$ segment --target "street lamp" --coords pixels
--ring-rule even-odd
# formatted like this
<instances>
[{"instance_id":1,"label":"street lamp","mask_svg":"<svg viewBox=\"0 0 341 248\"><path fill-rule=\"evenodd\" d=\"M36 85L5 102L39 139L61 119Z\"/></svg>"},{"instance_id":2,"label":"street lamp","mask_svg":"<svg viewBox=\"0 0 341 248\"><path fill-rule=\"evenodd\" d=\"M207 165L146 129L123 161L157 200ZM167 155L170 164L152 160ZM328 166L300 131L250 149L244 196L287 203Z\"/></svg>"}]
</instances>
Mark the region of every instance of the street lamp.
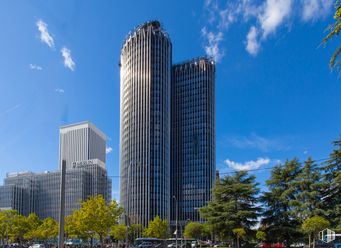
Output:
<instances>
[{"instance_id":1,"label":"street lamp","mask_svg":"<svg viewBox=\"0 0 341 248\"><path fill-rule=\"evenodd\" d=\"M126 233L126 248L130 247L129 246L129 235L128 231L130 224L129 218L131 195L131 189L130 174L131 170L132 162L128 165L127 171L126 186L127 202L127 209L126 209L124 214L125 214Z\"/></svg>"},{"instance_id":2,"label":"street lamp","mask_svg":"<svg viewBox=\"0 0 341 248\"><path fill-rule=\"evenodd\" d=\"M125 217L126 229L126 248L128 248L129 236L129 232L130 222L129 215L128 217L127 213L125 213Z\"/></svg>"},{"instance_id":3,"label":"street lamp","mask_svg":"<svg viewBox=\"0 0 341 248\"><path fill-rule=\"evenodd\" d=\"M191 219L187 219L183 224L184 225L179 226L181 227L181 241L180 248L184 247L183 246L183 240L185 240L183 232L185 227L186 227L187 223L191 221ZM186 245L186 240L185 242L185 247Z\"/></svg>"},{"instance_id":4,"label":"street lamp","mask_svg":"<svg viewBox=\"0 0 341 248\"><path fill-rule=\"evenodd\" d=\"M176 248L178 247L178 203L177 199L175 195L173 195L173 199L175 200L176 206L176 224L175 222L176 228L175 232L176 234Z\"/></svg>"}]
</instances>

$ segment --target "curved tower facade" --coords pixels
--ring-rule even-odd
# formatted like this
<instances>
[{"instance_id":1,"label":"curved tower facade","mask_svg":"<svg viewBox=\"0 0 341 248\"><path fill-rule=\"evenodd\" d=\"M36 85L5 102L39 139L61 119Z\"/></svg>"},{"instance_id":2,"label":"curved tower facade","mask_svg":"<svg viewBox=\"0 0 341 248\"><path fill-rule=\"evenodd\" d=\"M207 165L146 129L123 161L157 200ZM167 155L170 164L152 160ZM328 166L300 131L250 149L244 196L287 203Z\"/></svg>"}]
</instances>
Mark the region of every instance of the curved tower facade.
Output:
<instances>
[{"instance_id":1,"label":"curved tower facade","mask_svg":"<svg viewBox=\"0 0 341 248\"><path fill-rule=\"evenodd\" d=\"M121 51L120 66L120 171L121 178L120 185L120 201L125 210L130 223L139 223L145 226L157 215L164 219L170 219L170 109L172 52L172 46L169 36L162 28L158 21L150 21L139 26L129 34L124 43Z\"/></svg>"}]
</instances>

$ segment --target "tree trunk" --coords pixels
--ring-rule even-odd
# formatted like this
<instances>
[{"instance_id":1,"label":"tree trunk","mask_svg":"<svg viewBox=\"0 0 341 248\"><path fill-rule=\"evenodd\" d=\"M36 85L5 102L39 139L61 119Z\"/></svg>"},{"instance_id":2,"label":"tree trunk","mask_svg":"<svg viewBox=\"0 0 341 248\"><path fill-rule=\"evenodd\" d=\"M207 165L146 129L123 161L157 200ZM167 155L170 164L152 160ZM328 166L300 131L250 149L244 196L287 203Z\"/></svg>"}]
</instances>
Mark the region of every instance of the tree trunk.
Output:
<instances>
[{"instance_id":1,"label":"tree trunk","mask_svg":"<svg viewBox=\"0 0 341 248\"><path fill-rule=\"evenodd\" d=\"M308 247L311 248L311 234L309 234L309 238Z\"/></svg>"},{"instance_id":2,"label":"tree trunk","mask_svg":"<svg viewBox=\"0 0 341 248\"><path fill-rule=\"evenodd\" d=\"M239 236L237 234L237 248L240 248L239 241Z\"/></svg>"},{"instance_id":3,"label":"tree trunk","mask_svg":"<svg viewBox=\"0 0 341 248\"><path fill-rule=\"evenodd\" d=\"M315 248L315 235L313 238L313 248Z\"/></svg>"},{"instance_id":4,"label":"tree trunk","mask_svg":"<svg viewBox=\"0 0 341 248\"><path fill-rule=\"evenodd\" d=\"M102 235L99 235L101 246L102 248L103 246L103 239Z\"/></svg>"}]
</instances>

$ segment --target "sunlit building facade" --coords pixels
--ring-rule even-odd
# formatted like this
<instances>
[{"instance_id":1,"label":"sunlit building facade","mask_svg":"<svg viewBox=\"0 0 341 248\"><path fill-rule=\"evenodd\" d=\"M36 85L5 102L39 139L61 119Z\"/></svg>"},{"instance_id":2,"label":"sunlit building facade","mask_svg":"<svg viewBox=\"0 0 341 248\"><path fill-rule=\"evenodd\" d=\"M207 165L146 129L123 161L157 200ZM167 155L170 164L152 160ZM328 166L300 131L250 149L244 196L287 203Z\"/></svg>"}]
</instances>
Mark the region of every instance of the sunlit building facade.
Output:
<instances>
[{"instance_id":1,"label":"sunlit building facade","mask_svg":"<svg viewBox=\"0 0 341 248\"><path fill-rule=\"evenodd\" d=\"M120 61L120 170L120 200L130 223L139 223L146 227L151 219L158 215L163 219L167 219L174 226L176 211L178 207L180 225L189 219L195 221L201 221L197 209L207 204L211 197L211 191L215 178L215 66L214 60L204 57L190 60L180 64L172 65L172 46L169 36L163 29L158 21L150 21L139 26L128 35L123 44Z\"/></svg>"},{"instance_id":2,"label":"sunlit building facade","mask_svg":"<svg viewBox=\"0 0 341 248\"><path fill-rule=\"evenodd\" d=\"M100 130L93 124L88 121L84 121L86 122L82 122L61 127L59 134L59 166L61 165L61 161L64 160L66 161L66 167L71 168L73 162L94 159L98 159L105 163L106 161L106 137L104 133Z\"/></svg>"},{"instance_id":3,"label":"sunlit building facade","mask_svg":"<svg viewBox=\"0 0 341 248\"><path fill-rule=\"evenodd\" d=\"M139 223L145 226L157 215L164 219L170 219L170 100L172 44L168 35L162 28L158 21L152 21L140 25L129 34L124 42L121 52L120 65L121 94L120 115L120 173L121 177L120 186L120 201L126 212L131 223Z\"/></svg>"}]
</instances>

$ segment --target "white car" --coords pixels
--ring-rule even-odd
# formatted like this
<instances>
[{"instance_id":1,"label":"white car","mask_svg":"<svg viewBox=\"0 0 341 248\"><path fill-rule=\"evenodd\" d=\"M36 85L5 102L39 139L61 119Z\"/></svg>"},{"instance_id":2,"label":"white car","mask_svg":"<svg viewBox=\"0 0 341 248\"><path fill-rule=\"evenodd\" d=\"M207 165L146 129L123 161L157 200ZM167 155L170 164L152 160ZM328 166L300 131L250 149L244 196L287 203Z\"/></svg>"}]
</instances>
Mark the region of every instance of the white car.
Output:
<instances>
[{"instance_id":1,"label":"white car","mask_svg":"<svg viewBox=\"0 0 341 248\"><path fill-rule=\"evenodd\" d=\"M35 244L29 247L30 248L44 248L46 247L42 244Z\"/></svg>"}]
</instances>

